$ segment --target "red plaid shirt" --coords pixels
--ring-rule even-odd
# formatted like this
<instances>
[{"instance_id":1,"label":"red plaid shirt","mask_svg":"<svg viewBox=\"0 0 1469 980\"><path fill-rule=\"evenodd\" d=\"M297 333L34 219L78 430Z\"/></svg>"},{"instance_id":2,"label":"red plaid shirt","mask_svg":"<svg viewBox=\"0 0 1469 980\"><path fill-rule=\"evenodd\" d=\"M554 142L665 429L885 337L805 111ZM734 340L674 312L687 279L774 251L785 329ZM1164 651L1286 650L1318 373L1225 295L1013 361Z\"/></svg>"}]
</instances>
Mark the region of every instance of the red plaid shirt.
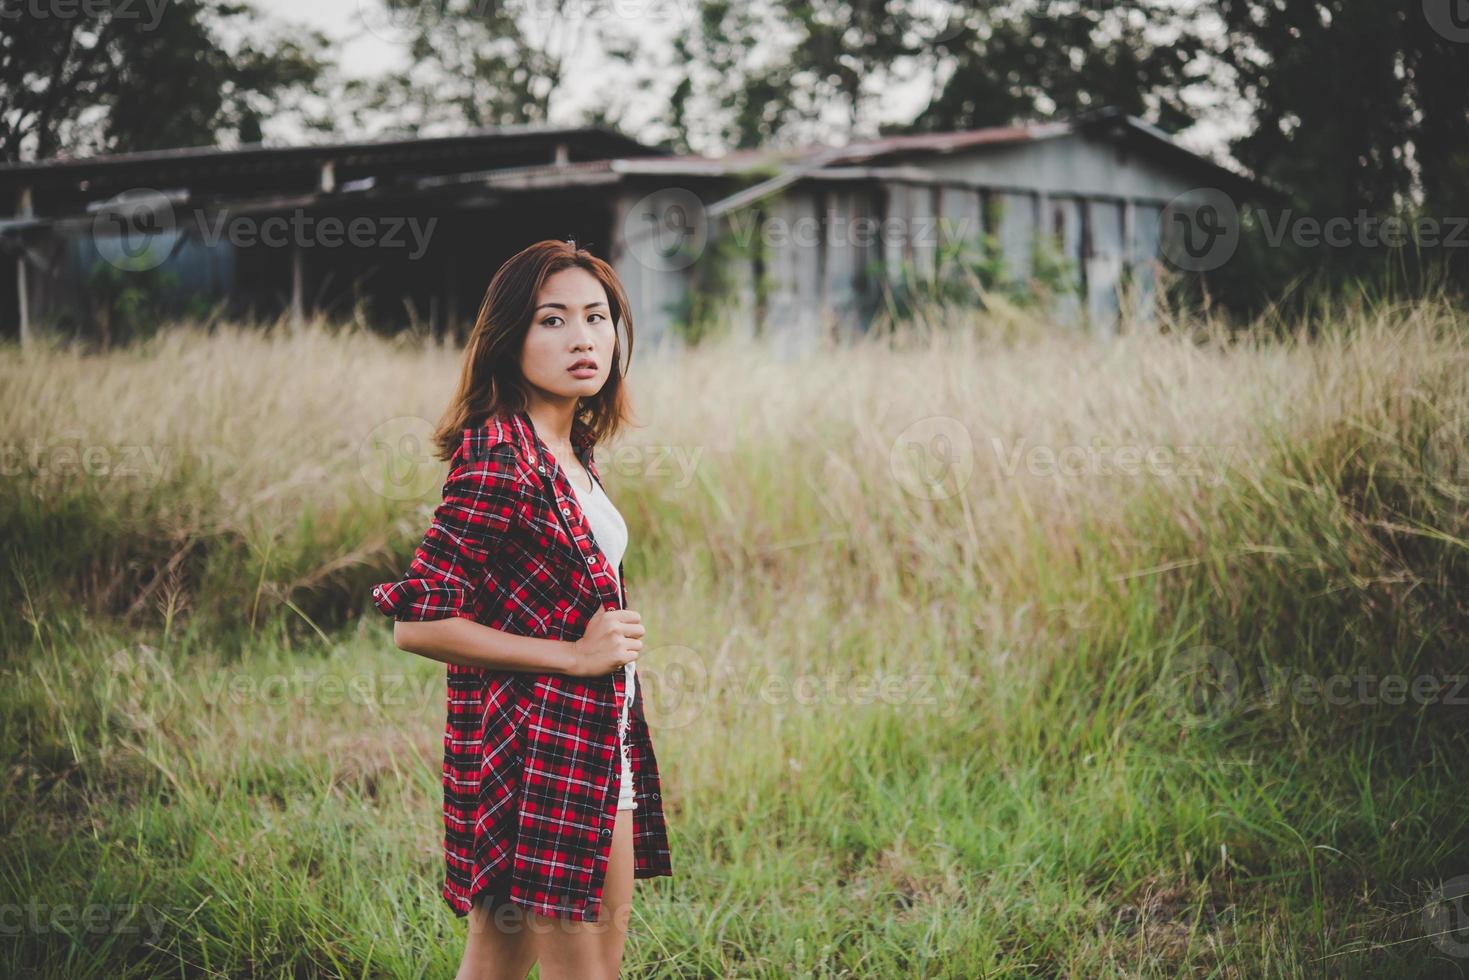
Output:
<instances>
[{"instance_id":1,"label":"red plaid shirt","mask_svg":"<svg viewBox=\"0 0 1469 980\"><path fill-rule=\"evenodd\" d=\"M459 916L467 915L472 897L487 889L547 916L591 921L598 919L620 786L617 722L625 693L625 671L593 678L447 665L447 707L443 772L446 878L442 895ZM614 582L564 472L521 411L466 430L463 443L451 459L440 505L403 579L373 587L372 600L381 613L397 620L435 620L458 615L510 633L567 640L579 639L597 607L627 608L621 564ZM644 878L672 874L658 768L642 706L648 678L640 671L629 713L627 737L636 801L633 818L634 876ZM588 429L575 421L571 445L599 483Z\"/></svg>"}]
</instances>

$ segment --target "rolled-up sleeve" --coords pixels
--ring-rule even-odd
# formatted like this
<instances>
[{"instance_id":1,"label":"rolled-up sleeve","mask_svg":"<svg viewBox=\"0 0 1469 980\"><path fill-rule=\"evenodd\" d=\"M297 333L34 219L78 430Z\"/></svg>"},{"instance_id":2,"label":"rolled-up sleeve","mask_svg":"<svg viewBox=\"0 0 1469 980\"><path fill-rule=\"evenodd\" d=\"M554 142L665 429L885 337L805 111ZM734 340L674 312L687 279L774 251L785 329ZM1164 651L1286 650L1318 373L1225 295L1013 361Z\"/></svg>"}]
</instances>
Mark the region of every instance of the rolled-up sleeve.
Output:
<instances>
[{"instance_id":1,"label":"rolled-up sleeve","mask_svg":"<svg viewBox=\"0 0 1469 980\"><path fill-rule=\"evenodd\" d=\"M500 442L479 454L479 458L462 459L451 468L443 488L442 500L403 578L374 585L371 600L381 613L398 621L417 621L472 616L471 599L488 574L496 550L513 525L524 518L529 493L512 444Z\"/></svg>"}]
</instances>

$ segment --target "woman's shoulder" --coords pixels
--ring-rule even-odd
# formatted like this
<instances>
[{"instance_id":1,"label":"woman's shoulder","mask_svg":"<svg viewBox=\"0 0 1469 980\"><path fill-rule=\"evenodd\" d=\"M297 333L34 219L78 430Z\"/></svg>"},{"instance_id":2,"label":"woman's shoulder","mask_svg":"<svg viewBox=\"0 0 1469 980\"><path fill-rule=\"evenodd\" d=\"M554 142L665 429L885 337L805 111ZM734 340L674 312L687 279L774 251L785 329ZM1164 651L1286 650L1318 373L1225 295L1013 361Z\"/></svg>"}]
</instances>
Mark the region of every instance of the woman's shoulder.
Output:
<instances>
[{"instance_id":1,"label":"woman's shoulder","mask_svg":"<svg viewBox=\"0 0 1469 980\"><path fill-rule=\"evenodd\" d=\"M463 438L459 453L467 460L473 461L488 455L498 446L507 445L513 447L516 455L529 461L531 435L527 430L525 422L518 413L501 413L489 416L480 424L463 429Z\"/></svg>"},{"instance_id":2,"label":"woman's shoulder","mask_svg":"<svg viewBox=\"0 0 1469 980\"><path fill-rule=\"evenodd\" d=\"M462 442L450 461L451 470L486 463L496 464L492 468L503 477L511 478L518 482L529 483L534 472L529 446L521 425L514 416L491 416L479 425L464 429Z\"/></svg>"}]
</instances>

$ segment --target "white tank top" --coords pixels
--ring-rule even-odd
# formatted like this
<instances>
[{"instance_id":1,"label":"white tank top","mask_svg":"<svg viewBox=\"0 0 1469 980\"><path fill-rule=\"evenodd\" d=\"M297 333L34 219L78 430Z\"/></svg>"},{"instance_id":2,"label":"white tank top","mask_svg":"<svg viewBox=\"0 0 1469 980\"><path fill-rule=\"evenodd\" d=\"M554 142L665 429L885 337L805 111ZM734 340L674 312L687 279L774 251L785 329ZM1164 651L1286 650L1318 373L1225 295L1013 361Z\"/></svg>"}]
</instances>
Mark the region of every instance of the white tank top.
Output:
<instances>
[{"instance_id":1,"label":"white tank top","mask_svg":"<svg viewBox=\"0 0 1469 980\"><path fill-rule=\"evenodd\" d=\"M597 481L587 474L592 486L588 488L581 487L575 475L568 473L568 480L572 485L597 545L605 559L605 568L617 583L617 571L628 544L628 528L620 513ZM625 664L625 695L618 724L618 738L621 756L621 785L618 809L635 809L630 762L626 739L630 704L635 692L635 661Z\"/></svg>"}]
</instances>

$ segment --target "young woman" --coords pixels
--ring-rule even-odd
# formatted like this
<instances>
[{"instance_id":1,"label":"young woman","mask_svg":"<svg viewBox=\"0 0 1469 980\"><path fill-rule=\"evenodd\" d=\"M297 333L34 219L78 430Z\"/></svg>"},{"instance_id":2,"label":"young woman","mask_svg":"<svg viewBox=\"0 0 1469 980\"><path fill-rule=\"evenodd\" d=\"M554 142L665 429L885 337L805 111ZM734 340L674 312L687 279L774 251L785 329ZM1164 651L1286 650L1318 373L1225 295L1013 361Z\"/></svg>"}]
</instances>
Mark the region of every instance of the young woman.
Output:
<instances>
[{"instance_id":1,"label":"young woman","mask_svg":"<svg viewBox=\"0 0 1469 980\"><path fill-rule=\"evenodd\" d=\"M442 896L471 926L458 978L523 978L538 959L543 980L614 978L619 974L635 879L672 874L657 764L643 711L645 683L634 671L645 633L639 614L628 608L622 561L628 530L602 486L592 450L626 422L624 378L633 341L626 295L611 266L570 242L541 241L507 260L490 282L464 354L457 390L434 437L439 457L450 463L442 499L403 579L373 588L374 605L393 620L397 647L447 664L448 694L443 773L446 873Z\"/></svg>"}]
</instances>

